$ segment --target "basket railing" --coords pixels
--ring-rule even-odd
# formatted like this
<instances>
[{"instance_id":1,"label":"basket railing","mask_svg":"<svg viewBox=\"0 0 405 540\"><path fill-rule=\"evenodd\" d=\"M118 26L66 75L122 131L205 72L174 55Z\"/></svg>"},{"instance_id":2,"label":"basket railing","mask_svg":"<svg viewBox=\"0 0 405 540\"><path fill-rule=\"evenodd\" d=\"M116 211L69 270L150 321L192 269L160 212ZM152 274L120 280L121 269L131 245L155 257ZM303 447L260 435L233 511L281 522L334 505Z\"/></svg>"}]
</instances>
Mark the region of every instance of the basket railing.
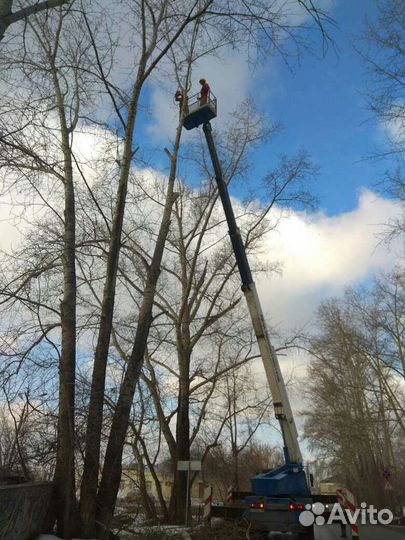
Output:
<instances>
[{"instance_id":1,"label":"basket railing","mask_svg":"<svg viewBox=\"0 0 405 540\"><path fill-rule=\"evenodd\" d=\"M202 107L207 105L211 107L211 108L216 114L217 110L217 99L215 95L210 91L206 99L202 100L199 92L193 95L188 98L188 114L196 111Z\"/></svg>"}]
</instances>

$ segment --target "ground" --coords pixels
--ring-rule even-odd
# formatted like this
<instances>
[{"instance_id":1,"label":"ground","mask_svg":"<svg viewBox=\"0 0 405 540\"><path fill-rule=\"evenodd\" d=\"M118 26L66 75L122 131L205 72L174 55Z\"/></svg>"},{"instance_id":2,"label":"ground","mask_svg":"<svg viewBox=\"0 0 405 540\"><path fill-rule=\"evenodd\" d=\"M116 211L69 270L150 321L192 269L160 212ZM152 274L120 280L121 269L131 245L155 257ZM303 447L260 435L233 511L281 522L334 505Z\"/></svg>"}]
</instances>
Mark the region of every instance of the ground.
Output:
<instances>
[{"instance_id":1,"label":"ground","mask_svg":"<svg viewBox=\"0 0 405 540\"><path fill-rule=\"evenodd\" d=\"M191 540L246 540L247 538L248 526L243 524L237 525L229 522L227 523L217 523L210 528L205 526L194 528L190 533ZM250 540L261 540L264 534L251 531L249 531L249 536Z\"/></svg>"},{"instance_id":2,"label":"ground","mask_svg":"<svg viewBox=\"0 0 405 540\"><path fill-rule=\"evenodd\" d=\"M244 540L248 539L246 526L237 526L230 523L224 524L215 524L212 528L204 527L197 527L189 532L181 528L159 527L152 527L139 529L136 533L129 535L123 535L121 540L230 540ZM360 527L360 540L405 540L405 527L393 527L371 526L369 525ZM337 525L326 525L328 526L315 527L315 540L340 540L340 527ZM290 540L291 536L276 534L271 534L268 540ZM36 540L59 540L56 536L48 535L42 535ZM250 532L249 535L250 540L259 540L259 535ZM347 540L351 538L350 531L347 534Z\"/></svg>"},{"instance_id":3,"label":"ground","mask_svg":"<svg viewBox=\"0 0 405 540\"><path fill-rule=\"evenodd\" d=\"M119 534L120 540L191 540L188 532L181 527L163 526L154 526L152 527L140 527L133 529L133 532L123 532ZM36 539L39 540L61 540L57 537L52 535L42 535ZM81 540L79 539L72 539L75 540Z\"/></svg>"}]
</instances>

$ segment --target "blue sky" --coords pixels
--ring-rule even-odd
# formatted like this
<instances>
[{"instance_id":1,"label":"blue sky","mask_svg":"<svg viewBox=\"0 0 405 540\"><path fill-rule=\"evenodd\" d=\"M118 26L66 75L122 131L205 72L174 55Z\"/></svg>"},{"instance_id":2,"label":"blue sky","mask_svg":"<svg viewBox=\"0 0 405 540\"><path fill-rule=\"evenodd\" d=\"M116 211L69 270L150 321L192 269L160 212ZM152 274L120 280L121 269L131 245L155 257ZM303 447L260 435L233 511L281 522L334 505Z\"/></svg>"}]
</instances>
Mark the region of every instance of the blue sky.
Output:
<instances>
[{"instance_id":1,"label":"blue sky","mask_svg":"<svg viewBox=\"0 0 405 540\"><path fill-rule=\"evenodd\" d=\"M294 328L312 330L316 309L322 301L332 296L340 296L347 287L356 286L393 267L398 261L396 250L379 244L378 236L382 223L386 223L398 210L398 205L374 193L389 163L367 159L384 141L384 130L366 109L366 80L364 67L353 46L354 40L363 32L366 15L370 20L376 16L375 0L351 1L335 0L329 12L337 26L329 29L334 43L323 58L321 46L311 54L303 54L300 63L291 69L280 58L272 57L254 74L250 73L242 53L218 63L206 61L195 73L208 79L219 103L219 113L214 125L219 127L225 123L231 112L245 96L257 97L259 107L271 121L282 124L283 129L272 141L255 152L256 164L252 182L274 167L280 154L293 155L304 148L320 170L312 188L319 201L319 212L305 214L295 213L281 222L276 233L268 239L262 255L265 261L281 261L283 274L255 276L264 310L269 323L284 334ZM162 85L152 97L151 102L158 128L149 131L162 146L173 135L177 112L170 109L171 96ZM308 359L306 355L290 353L279 360L284 374L294 373L294 380L298 382L296 390L290 389L290 398L301 433L303 420L299 415L302 409L302 398L299 383L305 375ZM230 186L235 199L243 196L243 186ZM258 378L263 371L258 361Z\"/></svg>"},{"instance_id":2,"label":"blue sky","mask_svg":"<svg viewBox=\"0 0 405 540\"><path fill-rule=\"evenodd\" d=\"M219 113L214 125L221 126L228 120L231 112L246 97L256 99L260 109L270 121L282 124L282 131L268 144L256 151L256 166L252 180L259 178L276 165L278 155L293 155L304 148L319 170L319 176L311 188L319 200L319 209L331 217L357 208L361 189L365 187L373 190L389 164L368 159L375 149L383 144L384 132L366 108L365 88L366 84L365 71L359 56L353 48L353 41L363 32L366 16L371 20L376 17L376 5L374 0L351 2L336 0L330 3L328 13L336 22L336 26L327 27L334 42L323 57L321 41L314 43L312 54L304 51L299 62L292 62L288 67L278 55L270 57L252 73L242 51L229 53L226 59L205 59L195 71L195 83L192 92L198 90L198 77L205 76L218 98ZM177 109L173 102L173 88L163 80L149 86L144 95L144 102L151 106L151 114L141 113L140 134L142 149L158 168L167 166L167 159L161 151L173 138L177 121ZM240 185L230 189L237 196L243 196ZM182 137L186 141L191 135L187 133Z\"/></svg>"},{"instance_id":3,"label":"blue sky","mask_svg":"<svg viewBox=\"0 0 405 540\"><path fill-rule=\"evenodd\" d=\"M229 50L220 58L206 56L193 71L195 81L192 92L198 89L198 79L205 75L219 101L219 113L213 124L217 127L224 127L234 109L247 97L257 98L259 107L271 121L283 124L283 130L267 145L256 151L256 169L252 174L252 183L260 180L260 176L274 166L280 154L294 155L298 150L305 149L321 170L312 188L319 201L319 212L293 213L271 236L261 255L266 263L281 262L283 270L282 275L257 276L258 287L263 291L264 308L274 324L282 327L300 325L311 319L319 301L333 295L340 295L347 286L354 286L395 265L398 261L397 253L377 245L381 224L398 215L399 205L372 192L389 164L365 159L384 139L383 129L370 116L362 93L365 89L365 74L358 55L353 48L353 39L363 31L366 14L372 20L376 15L375 0L350 2L343 0L317 0L329 6L328 12L337 25L329 28L334 44L323 58L321 43L314 44L314 54L302 53L301 62L290 70L280 58L274 55L269 58L252 73L243 50ZM140 148L135 161L142 155L158 170L167 171L169 162L163 150L173 140L178 120L178 109L173 100L175 88L167 76L168 64L163 71L155 74L145 89L135 139ZM90 132L75 139L86 154L94 144L94 136ZM16 233L11 224L3 237L6 244L15 240ZM236 204L238 196L243 196L243 185L230 188ZM185 132L182 139L186 142L197 133ZM9 210L1 208L7 220ZM184 178L198 183L200 178ZM141 168L145 163L138 161L136 165Z\"/></svg>"},{"instance_id":4,"label":"blue sky","mask_svg":"<svg viewBox=\"0 0 405 540\"><path fill-rule=\"evenodd\" d=\"M246 98L256 99L259 108L270 121L282 124L283 130L270 141L255 151L255 168L251 175L251 183L260 182L261 177L276 165L280 154L292 156L301 150L306 150L314 164L319 167L319 174L310 187L319 200L319 211L302 213L292 212L288 220L284 220L270 237L262 255L266 262L280 261L283 269L282 275L256 276L262 292L265 309L273 323L284 328L303 324L311 319L321 300L344 293L344 288L366 282L379 272L390 270L398 261L398 250L382 246L379 240L382 225L398 214L399 205L378 193L376 187L389 163L367 159L384 141L384 130L367 110L364 92L366 88L365 69L353 46L355 39L363 33L366 16L372 21L376 15L376 4L374 0L352 2L325 0L329 14L337 23L328 29L334 42L323 57L321 40L314 40L313 53L303 52L300 63L289 67L276 54L266 59L253 73L244 50L230 51L221 58L204 58L194 70L195 81L191 93L198 90L198 79L202 76L208 80L218 99L218 116L212 123L215 129L224 127L233 111ZM142 115L140 138L143 150L152 157L156 167L169 166L163 150L173 139L178 119L178 110L173 100L173 89L165 77L153 81L143 97L150 106L150 114ZM231 185L230 190L236 205L246 189L243 184ZM184 143L197 134L193 131L182 134ZM189 182L199 182L198 178L185 178Z\"/></svg>"},{"instance_id":5,"label":"blue sky","mask_svg":"<svg viewBox=\"0 0 405 540\"><path fill-rule=\"evenodd\" d=\"M353 39L362 32L366 15L370 18L375 17L375 3L371 1L346 2L339 0L330 13L338 25L330 31L336 48L330 47L324 59L321 54L303 55L300 66L295 66L293 72L279 59L274 60L276 79L273 84L270 76L267 84L272 88L268 105L269 115L283 124L284 130L272 143L270 151L275 154L292 154L302 148L308 151L313 160L320 168L320 174L313 188L319 198L320 208L330 216L354 209L357 204L360 186L373 188L388 164L366 159L382 141L382 131L366 109L366 102L363 93L365 89L365 73L359 57L353 48ZM258 153L263 169L266 164L268 148Z\"/></svg>"}]
</instances>

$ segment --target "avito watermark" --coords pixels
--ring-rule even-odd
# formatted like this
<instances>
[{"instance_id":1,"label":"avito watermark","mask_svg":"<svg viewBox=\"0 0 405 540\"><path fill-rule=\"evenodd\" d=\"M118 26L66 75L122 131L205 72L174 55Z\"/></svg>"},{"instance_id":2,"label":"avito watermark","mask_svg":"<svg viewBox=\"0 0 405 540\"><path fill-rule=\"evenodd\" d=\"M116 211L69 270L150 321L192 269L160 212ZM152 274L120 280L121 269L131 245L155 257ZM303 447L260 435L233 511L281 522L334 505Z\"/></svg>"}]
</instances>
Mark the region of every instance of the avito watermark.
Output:
<instances>
[{"instance_id":1,"label":"avito watermark","mask_svg":"<svg viewBox=\"0 0 405 540\"><path fill-rule=\"evenodd\" d=\"M336 523L346 525L352 525L356 524L364 525L368 524L377 525L375 524L387 525L391 523L394 517L390 509L383 509L379 510L372 505L368 506L366 502L361 503L360 507L353 511L342 507L338 502L334 504L327 518L324 515L326 508L322 503L318 502L313 504L306 504L305 509L299 516L299 521L303 526L322 525L328 525Z\"/></svg>"}]
</instances>

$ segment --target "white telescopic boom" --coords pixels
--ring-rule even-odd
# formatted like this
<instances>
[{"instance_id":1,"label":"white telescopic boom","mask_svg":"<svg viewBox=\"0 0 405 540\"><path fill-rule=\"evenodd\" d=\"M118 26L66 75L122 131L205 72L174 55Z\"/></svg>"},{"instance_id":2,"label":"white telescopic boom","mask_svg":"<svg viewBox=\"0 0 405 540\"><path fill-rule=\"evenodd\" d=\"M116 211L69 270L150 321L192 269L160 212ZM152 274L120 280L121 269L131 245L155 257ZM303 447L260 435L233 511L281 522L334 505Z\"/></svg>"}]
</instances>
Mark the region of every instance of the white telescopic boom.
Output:
<instances>
[{"instance_id":1,"label":"white telescopic boom","mask_svg":"<svg viewBox=\"0 0 405 540\"><path fill-rule=\"evenodd\" d=\"M244 245L234 214L227 187L225 182L212 135L211 125L208 121L203 127L214 169L219 193L229 228L229 233L242 281L242 287L247 303L260 352L264 366L272 397L276 417L280 423L285 448L288 454L285 458L293 463L303 463L298 441L298 435L284 381L281 372L277 356L270 342L260 302L252 276Z\"/></svg>"}]
</instances>

